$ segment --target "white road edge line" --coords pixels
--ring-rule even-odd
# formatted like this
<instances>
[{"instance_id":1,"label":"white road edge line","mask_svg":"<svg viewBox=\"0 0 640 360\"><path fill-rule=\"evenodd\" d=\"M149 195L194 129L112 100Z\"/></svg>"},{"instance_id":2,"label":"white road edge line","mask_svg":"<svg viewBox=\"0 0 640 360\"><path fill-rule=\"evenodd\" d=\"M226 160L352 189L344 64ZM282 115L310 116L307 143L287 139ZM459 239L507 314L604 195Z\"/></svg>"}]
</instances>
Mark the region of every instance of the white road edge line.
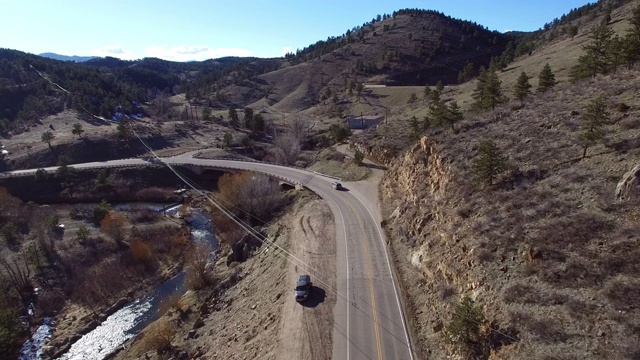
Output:
<instances>
[{"instance_id":1,"label":"white road edge line","mask_svg":"<svg viewBox=\"0 0 640 360\"><path fill-rule=\"evenodd\" d=\"M413 352L407 329L405 322L405 317L398 294L397 287L395 279L390 263L389 256L382 232L378 222L370 210L358 196L353 197L357 198L368 212L375 224L377 230L385 252L385 256L392 280L394 292L398 307L402 320L402 324L411 360L414 360Z\"/></svg>"},{"instance_id":2,"label":"white road edge line","mask_svg":"<svg viewBox=\"0 0 640 360\"><path fill-rule=\"evenodd\" d=\"M342 219L343 225L344 238L345 246L345 260L347 272L346 277L347 305L347 322L346 337L347 341L346 343L347 355L346 359L349 360L350 358L350 330L349 313L349 309L351 305L351 301L349 299L349 268L348 251L348 247L346 229L346 223L345 218L340 208L335 200L332 197L331 200L334 204L338 210ZM336 278L337 281L337 275Z\"/></svg>"}]
</instances>

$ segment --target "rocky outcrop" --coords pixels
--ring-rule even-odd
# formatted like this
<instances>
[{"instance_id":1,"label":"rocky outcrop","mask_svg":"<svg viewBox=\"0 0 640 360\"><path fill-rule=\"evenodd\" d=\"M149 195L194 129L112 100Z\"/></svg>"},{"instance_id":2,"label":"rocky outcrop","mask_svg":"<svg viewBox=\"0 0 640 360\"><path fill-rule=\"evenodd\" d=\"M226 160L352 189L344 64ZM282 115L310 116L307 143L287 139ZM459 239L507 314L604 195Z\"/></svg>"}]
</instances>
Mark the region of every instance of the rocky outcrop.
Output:
<instances>
[{"instance_id":1,"label":"rocky outcrop","mask_svg":"<svg viewBox=\"0 0 640 360\"><path fill-rule=\"evenodd\" d=\"M475 298L482 284L482 274L471 269L474 265L470 255L473 250L460 239L457 229L460 225L460 219L455 210L461 202L453 172L439 153L436 145L427 137L423 137L418 144L391 163L380 184L380 191L387 215L384 224L394 257L395 265L405 296L407 311L413 314L410 323L421 353L430 358L444 358L448 353L439 347L444 320L450 317L453 294L465 293Z\"/></svg>"},{"instance_id":2,"label":"rocky outcrop","mask_svg":"<svg viewBox=\"0 0 640 360\"><path fill-rule=\"evenodd\" d=\"M615 191L615 197L616 201L621 202L640 199L640 163L626 173L624 175L617 185Z\"/></svg>"},{"instance_id":3,"label":"rocky outcrop","mask_svg":"<svg viewBox=\"0 0 640 360\"><path fill-rule=\"evenodd\" d=\"M351 149L355 151L358 150L364 154L366 158L371 160L377 163L382 164L386 166L390 165L397 155L398 151L394 148L384 147L356 142L350 142L349 145Z\"/></svg>"},{"instance_id":4,"label":"rocky outcrop","mask_svg":"<svg viewBox=\"0 0 640 360\"><path fill-rule=\"evenodd\" d=\"M391 218L412 223L407 224L413 235L422 235L428 222L432 220L442 220L443 214L441 203L445 200L445 196L450 179L442 160L433 144L427 137L423 137L417 145L406 153L390 167L382 181L381 186L382 196L397 199Z\"/></svg>"},{"instance_id":5,"label":"rocky outcrop","mask_svg":"<svg viewBox=\"0 0 640 360\"><path fill-rule=\"evenodd\" d=\"M261 242L254 237L246 233L241 240L231 246L232 251L227 257L227 266L233 262L243 262L250 258L256 250L261 246Z\"/></svg>"}]
</instances>

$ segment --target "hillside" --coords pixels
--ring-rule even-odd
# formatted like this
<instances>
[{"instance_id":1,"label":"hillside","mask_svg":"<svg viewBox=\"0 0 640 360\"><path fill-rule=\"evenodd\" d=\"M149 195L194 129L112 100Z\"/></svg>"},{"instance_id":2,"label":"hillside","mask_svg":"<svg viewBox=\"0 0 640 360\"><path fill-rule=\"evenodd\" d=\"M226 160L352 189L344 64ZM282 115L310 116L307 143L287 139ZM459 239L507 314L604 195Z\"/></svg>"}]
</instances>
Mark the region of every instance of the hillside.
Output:
<instances>
[{"instance_id":1,"label":"hillside","mask_svg":"<svg viewBox=\"0 0 640 360\"><path fill-rule=\"evenodd\" d=\"M339 103L355 101L349 93L355 92L358 83L368 83L398 85L434 85L440 81L446 84L455 84L459 72L469 61L476 67L483 65L487 66L491 57L500 55L507 45L514 37L490 31L475 23L454 19L432 10L399 10L392 15L386 15L348 31L343 35L319 42L286 57L286 61L279 65L280 69L251 77L234 77L235 73L215 84L215 91L226 93L222 101L211 92L200 91L199 96L204 98L215 107L244 106L256 103L254 107L272 106L281 111L289 112L307 109L322 102L321 94L337 94Z\"/></svg>"},{"instance_id":2,"label":"hillside","mask_svg":"<svg viewBox=\"0 0 640 360\"><path fill-rule=\"evenodd\" d=\"M385 213L384 223L408 301L411 325L424 358L442 358L456 349L444 341L444 334L461 299L468 295L479 307L486 318L472 347L476 357L514 359L637 359L640 355L638 332L640 289L635 261L640 240L637 167L640 163L640 94L637 86L640 76L638 65L573 83L567 81L570 69L576 64L592 31L602 20L604 6L574 21L580 22L579 36L550 37L551 28L542 35L546 40L529 55L517 59L498 75L509 97L520 71L536 76L545 63L550 63L559 83L552 90L531 96L521 103L515 99L491 111L467 112L455 132L443 127L430 128L416 145L410 134L408 120L412 115L425 116L428 106L420 104L394 107L389 123L353 137L352 144L389 167L380 188ZM492 138L507 159L508 168L491 187L475 184L471 171L481 141ZM602 94L610 117L603 127L604 138L589 149L583 160L580 139L587 105ZM607 27L624 36L633 11L640 3L635 1L613 10ZM477 82L445 88L443 96L470 105L470 94Z\"/></svg>"},{"instance_id":3,"label":"hillside","mask_svg":"<svg viewBox=\"0 0 640 360\"><path fill-rule=\"evenodd\" d=\"M38 54L38 56L49 58L56 60L63 61L70 61L78 63L85 62L92 59L97 58L94 56L75 56L77 55L72 56L62 55L50 52L48 52L44 53Z\"/></svg>"},{"instance_id":4,"label":"hillside","mask_svg":"<svg viewBox=\"0 0 640 360\"><path fill-rule=\"evenodd\" d=\"M379 192L384 227L402 289L417 358L434 359L454 357L460 341L444 341L461 299L471 298L485 317L470 343L471 357L487 359L640 359L640 268L635 262L640 253L640 218L637 169L640 164L640 66L626 66L572 83L569 75L590 42L593 30L610 14L605 26L623 37L639 1L602 0L549 22L538 32L501 34L431 11L400 10L278 59L226 58L190 63L176 63L153 58L131 61L100 57L81 64L66 63L0 48L0 135L9 155L0 158L2 167L40 167L57 164L62 154L77 162L149 155L133 135L123 139L120 124L98 121L87 113L109 117L119 110L128 116L141 108L146 117L131 126L162 156L204 149L203 157L244 157L305 167L351 180L357 164L332 148L340 141L331 127L343 125L347 116L364 114L386 120L367 130L353 130L349 144L386 168ZM228 358L247 350L246 356L287 357L273 337L294 333L306 340L322 329L321 343L330 343L331 315L323 313L301 322L302 313L287 312L284 296L295 271L284 266L271 267L262 253L236 269L244 280L226 290L224 302L201 306L216 290L209 288L181 299L163 320L170 320L176 349ZM459 72L468 64L487 67L509 46L519 50L496 73L504 94L512 99L487 110L473 110L477 77L458 85ZM476 182L472 170L483 140L493 139L508 167L490 185ZM430 92L439 81L444 85L440 97L447 106L457 100L465 117L452 127L427 122L434 99L423 96L426 84ZM603 125L603 138L594 142L583 159L584 117L588 107L599 96L604 96L609 117ZM310 233L333 234L326 212L313 199L304 210L316 211ZM294 209L281 223L295 225L283 239L295 239L308 232L302 220L311 216ZM532 93L522 101L514 100L514 88L521 71L531 76ZM540 71L548 63L558 83L545 93L535 91ZM122 358L150 355L143 335L118 355ZM54 182L40 200L60 199L74 182ZM247 125L245 107L250 107L267 122L259 130ZM196 338L188 337L196 320L216 308ZM56 137L52 143L43 142L40 135L50 128ZM296 330L291 324L316 325L309 333ZM76 122L83 124L86 134L78 136L71 131ZM412 130L411 118L428 127ZM268 295L248 290L262 285ZM240 114L232 124L230 107ZM295 349L308 355L319 349ZM294 144L281 144L275 138L292 140ZM140 185L128 174L122 178Z\"/></svg>"},{"instance_id":5,"label":"hillside","mask_svg":"<svg viewBox=\"0 0 640 360\"><path fill-rule=\"evenodd\" d=\"M72 62L56 60L8 49L0 49L0 136L9 136L23 132L46 117L70 109L108 119L117 114L132 115L145 113L145 109L138 105L150 102L163 95L173 95L195 79L210 76L220 76L226 71L237 68L240 64L256 59L231 57L195 62L181 63L152 58L130 61L126 61L114 58L94 58L77 64Z\"/></svg>"}]
</instances>

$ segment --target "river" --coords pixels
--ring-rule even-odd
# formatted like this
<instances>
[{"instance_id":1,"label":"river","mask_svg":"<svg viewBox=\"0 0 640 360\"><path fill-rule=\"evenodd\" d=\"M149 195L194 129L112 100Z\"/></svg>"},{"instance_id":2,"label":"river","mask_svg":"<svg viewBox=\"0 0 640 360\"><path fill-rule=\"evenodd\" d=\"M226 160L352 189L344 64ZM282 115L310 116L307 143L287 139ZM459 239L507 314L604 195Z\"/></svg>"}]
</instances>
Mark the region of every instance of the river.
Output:
<instances>
[{"instance_id":1,"label":"river","mask_svg":"<svg viewBox=\"0 0 640 360\"><path fill-rule=\"evenodd\" d=\"M110 316L106 320L93 330L85 335L72 345L69 351L59 358L63 360L101 360L118 348L127 340L135 336L147 326L158 318L162 300L177 293L181 294L185 292L185 273L183 272L162 284L147 295L128 304ZM197 243L206 242L217 252L217 244L210 219L205 212L199 209L193 209L186 220L191 228L191 235L192 241ZM22 347L19 360L32 360L39 359L42 351L42 347L52 330L51 321L47 320ZM166 214L172 216L178 216L178 207L166 210ZM160 209L161 205L143 205L156 210ZM126 204L119 207L129 207L133 205Z\"/></svg>"}]
</instances>

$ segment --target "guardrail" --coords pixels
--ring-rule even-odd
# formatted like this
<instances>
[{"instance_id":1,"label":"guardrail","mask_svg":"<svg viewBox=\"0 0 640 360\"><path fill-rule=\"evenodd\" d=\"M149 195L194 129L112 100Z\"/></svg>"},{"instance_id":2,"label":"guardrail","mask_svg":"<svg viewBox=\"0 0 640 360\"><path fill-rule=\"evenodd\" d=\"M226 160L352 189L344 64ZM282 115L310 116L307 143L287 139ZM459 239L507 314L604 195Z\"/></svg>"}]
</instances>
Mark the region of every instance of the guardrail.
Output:
<instances>
[{"instance_id":1,"label":"guardrail","mask_svg":"<svg viewBox=\"0 0 640 360\"><path fill-rule=\"evenodd\" d=\"M342 178L322 173L293 165L289 165L281 164L270 162L261 161L245 157L235 156L232 155L211 159L199 157L202 153L202 151L193 154L193 158L208 160L227 160L248 162L259 163L263 164L274 165L296 169L307 171L319 175L338 180L338 181L342 181Z\"/></svg>"},{"instance_id":2,"label":"guardrail","mask_svg":"<svg viewBox=\"0 0 640 360\"><path fill-rule=\"evenodd\" d=\"M315 171L311 171L300 167L288 165L277 164L268 162L260 161L254 159L232 156L215 159L209 159L198 157L202 152L198 152L193 155L193 158L198 158L206 160L223 160L238 161L270 165L274 165L302 170L326 177L342 181L341 178L325 174ZM282 180L295 185L304 186L302 183L263 171L258 171L245 169L238 167L215 165L204 165L188 163L170 163L174 166L193 166L204 167L211 166L220 169L226 169L248 171L260 173ZM77 169L86 170L95 170L105 168L132 168L144 166L164 166L164 162L159 163L148 161L146 163L134 164L110 165L106 163L102 166L83 167ZM17 173L10 173L6 172L0 173L0 178L5 178L29 176L33 176L40 169L32 169L34 170ZM68 166L75 168L72 164ZM129 158L132 159L140 159L138 158Z\"/></svg>"}]
</instances>

